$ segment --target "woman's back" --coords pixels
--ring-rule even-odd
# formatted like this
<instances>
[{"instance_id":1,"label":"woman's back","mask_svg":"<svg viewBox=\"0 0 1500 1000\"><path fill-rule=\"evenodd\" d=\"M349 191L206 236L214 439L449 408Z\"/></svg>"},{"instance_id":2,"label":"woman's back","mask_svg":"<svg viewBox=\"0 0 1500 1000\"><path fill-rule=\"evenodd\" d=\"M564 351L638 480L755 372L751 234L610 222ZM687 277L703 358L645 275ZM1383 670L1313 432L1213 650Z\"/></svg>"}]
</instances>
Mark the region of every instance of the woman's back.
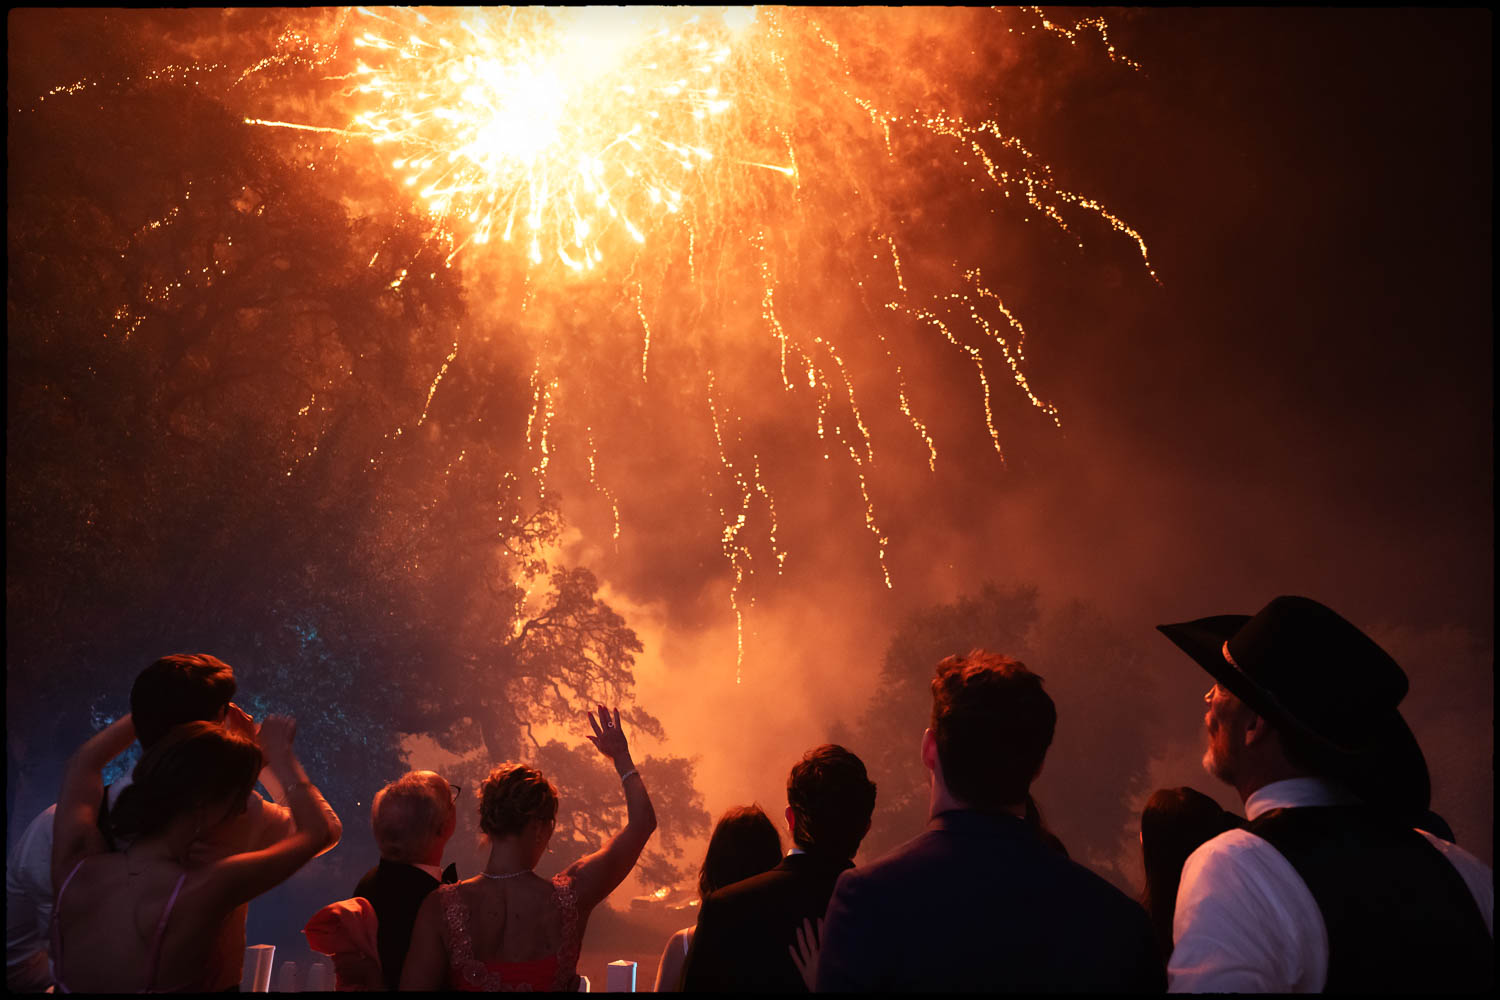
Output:
<instances>
[{"instance_id":1,"label":"woman's back","mask_svg":"<svg viewBox=\"0 0 1500 1000\"><path fill-rule=\"evenodd\" d=\"M528 872L504 880L481 876L437 890L442 913L442 929L450 964L450 986L461 989L494 989L498 988L571 989L576 979L576 964L586 915L581 915L569 876L559 876L549 881Z\"/></svg>"},{"instance_id":2,"label":"woman's back","mask_svg":"<svg viewBox=\"0 0 1500 1000\"><path fill-rule=\"evenodd\" d=\"M98 826L103 766L134 739L133 717L126 715L89 739L69 761L55 817L52 874L58 893L53 915L53 962L62 989L81 992L200 992L218 984L222 961L239 960L217 947L226 923L238 907L285 880L322 849L337 841L338 822L291 752L295 721L285 717L268 718L253 741L203 719L173 727L143 754L133 773L134 780L111 812L115 836L131 845L121 852L111 851ZM242 812L265 759L287 792L297 830L262 850L235 854L189 872L185 867L194 843Z\"/></svg>"},{"instance_id":3,"label":"woman's back","mask_svg":"<svg viewBox=\"0 0 1500 1000\"><path fill-rule=\"evenodd\" d=\"M71 992L168 992L202 991L217 970L205 967L214 956L219 920L206 920L197 912L181 866L162 861L135 862L125 853L95 855L79 865L62 888L54 914L56 925L54 960L59 981Z\"/></svg>"}]
</instances>

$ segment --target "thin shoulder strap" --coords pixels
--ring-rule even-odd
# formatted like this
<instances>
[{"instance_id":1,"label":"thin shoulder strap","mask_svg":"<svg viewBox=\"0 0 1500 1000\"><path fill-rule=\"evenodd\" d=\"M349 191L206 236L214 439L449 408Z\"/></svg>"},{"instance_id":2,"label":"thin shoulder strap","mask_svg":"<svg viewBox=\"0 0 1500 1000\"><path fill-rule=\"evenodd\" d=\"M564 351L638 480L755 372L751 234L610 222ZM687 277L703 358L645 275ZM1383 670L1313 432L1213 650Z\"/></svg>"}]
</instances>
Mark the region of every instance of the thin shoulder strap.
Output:
<instances>
[{"instance_id":1,"label":"thin shoulder strap","mask_svg":"<svg viewBox=\"0 0 1500 1000\"><path fill-rule=\"evenodd\" d=\"M186 872L182 872L176 882L173 891L159 920L150 948L150 962L145 992L154 992L160 958L161 946L168 921L186 877Z\"/></svg>"},{"instance_id":2,"label":"thin shoulder strap","mask_svg":"<svg viewBox=\"0 0 1500 1000\"><path fill-rule=\"evenodd\" d=\"M52 948L52 961L55 972L55 978L61 983L62 957L62 949L59 919L62 898L64 893L79 869L87 858L81 858L67 876L55 895L50 921L50 933Z\"/></svg>"},{"instance_id":3,"label":"thin shoulder strap","mask_svg":"<svg viewBox=\"0 0 1500 1000\"><path fill-rule=\"evenodd\" d=\"M60 906L62 897L68 886L82 865L89 858L81 858L70 872L59 889L54 900L54 914Z\"/></svg>"}]
</instances>

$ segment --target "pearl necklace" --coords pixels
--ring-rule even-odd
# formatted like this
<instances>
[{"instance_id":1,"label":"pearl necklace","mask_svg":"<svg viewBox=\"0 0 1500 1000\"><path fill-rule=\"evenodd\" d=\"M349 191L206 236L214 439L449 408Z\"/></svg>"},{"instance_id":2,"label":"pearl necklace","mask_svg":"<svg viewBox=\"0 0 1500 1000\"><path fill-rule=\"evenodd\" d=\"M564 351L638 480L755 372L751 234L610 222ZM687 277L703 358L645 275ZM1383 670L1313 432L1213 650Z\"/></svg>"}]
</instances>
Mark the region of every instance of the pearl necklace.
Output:
<instances>
[{"instance_id":1,"label":"pearl necklace","mask_svg":"<svg viewBox=\"0 0 1500 1000\"><path fill-rule=\"evenodd\" d=\"M480 872L480 876L493 880L500 880L507 879L530 873L530 869L507 874L492 874L488 872Z\"/></svg>"}]
</instances>

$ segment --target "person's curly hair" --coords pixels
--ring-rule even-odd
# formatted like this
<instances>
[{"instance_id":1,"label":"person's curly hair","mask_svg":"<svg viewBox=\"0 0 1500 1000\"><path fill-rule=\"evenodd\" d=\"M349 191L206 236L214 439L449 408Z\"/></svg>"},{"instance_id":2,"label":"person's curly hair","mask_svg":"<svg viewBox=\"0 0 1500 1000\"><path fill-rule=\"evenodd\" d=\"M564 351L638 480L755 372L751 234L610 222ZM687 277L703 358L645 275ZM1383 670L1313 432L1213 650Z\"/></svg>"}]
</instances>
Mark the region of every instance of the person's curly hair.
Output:
<instances>
[{"instance_id":1,"label":"person's curly hair","mask_svg":"<svg viewBox=\"0 0 1500 1000\"><path fill-rule=\"evenodd\" d=\"M491 838L501 838L519 833L531 820L553 821L559 808L556 787L538 770L523 764L508 762L494 767L478 789L480 829Z\"/></svg>"},{"instance_id":2,"label":"person's curly hair","mask_svg":"<svg viewBox=\"0 0 1500 1000\"><path fill-rule=\"evenodd\" d=\"M1042 679L1016 659L976 649L963 656L949 656L938 664L932 684L933 707L931 724L944 779L949 789L962 801L981 811L1003 810L1022 803L1043 762L1054 733L1057 716L1055 706L1043 688Z\"/></svg>"}]
</instances>

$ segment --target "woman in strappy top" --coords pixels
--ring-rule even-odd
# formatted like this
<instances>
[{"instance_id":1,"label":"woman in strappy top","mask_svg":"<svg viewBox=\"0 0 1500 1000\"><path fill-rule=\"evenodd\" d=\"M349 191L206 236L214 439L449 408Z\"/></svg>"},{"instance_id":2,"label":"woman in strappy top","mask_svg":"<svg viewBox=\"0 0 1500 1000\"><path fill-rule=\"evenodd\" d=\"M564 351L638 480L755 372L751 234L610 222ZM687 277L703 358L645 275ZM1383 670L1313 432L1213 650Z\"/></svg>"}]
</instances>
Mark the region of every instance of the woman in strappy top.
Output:
<instances>
[{"instance_id":1,"label":"woman in strappy top","mask_svg":"<svg viewBox=\"0 0 1500 1000\"><path fill-rule=\"evenodd\" d=\"M481 829L490 839L491 849L484 873L462 882L441 887L428 896L418 912L400 985L402 990L530 991L535 990L575 991L579 983L576 968L588 915L628 876L657 824L646 786L633 764L617 708L612 714L600 704L598 721L589 713L594 735L587 738L612 762L621 779L627 804L627 824L601 850L581 859L548 881L532 871L545 853L554 828L558 802L556 790L539 771L521 764L503 764L493 769L479 791Z\"/></svg>"},{"instance_id":2,"label":"woman in strappy top","mask_svg":"<svg viewBox=\"0 0 1500 1000\"><path fill-rule=\"evenodd\" d=\"M236 908L285 880L339 836L339 821L310 782L292 751L295 721L277 715L266 719L255 740L207 721L178 725L144 754L110 816L114 834L127 848L111 853L97 824L104 765L128 747L136 735L129 714L87 741L68 763L56 812L52 861L53 884L58 886L52 925L54 974L61 992L199 992L216 981L217 943L222 925ZM265 850L233 855L191 870L186 867L189 847L241 811L265 763L285 787L296 831Z\"/></svg>"}]
</instances>

